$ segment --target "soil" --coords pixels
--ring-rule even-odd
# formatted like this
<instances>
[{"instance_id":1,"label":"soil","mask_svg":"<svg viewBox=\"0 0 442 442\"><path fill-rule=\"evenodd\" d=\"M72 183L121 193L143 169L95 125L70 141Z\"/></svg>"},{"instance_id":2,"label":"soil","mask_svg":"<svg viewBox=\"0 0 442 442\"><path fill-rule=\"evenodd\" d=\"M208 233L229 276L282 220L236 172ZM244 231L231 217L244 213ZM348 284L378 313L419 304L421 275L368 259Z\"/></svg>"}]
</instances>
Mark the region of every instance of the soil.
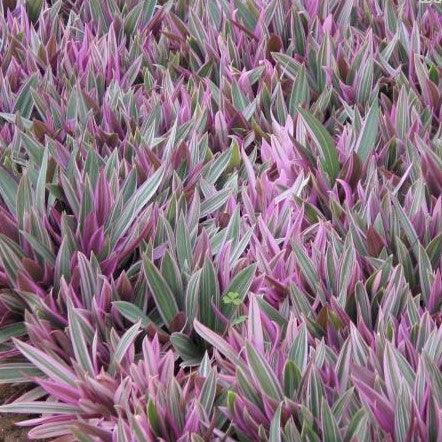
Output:
<instances>
[{"instance_id":1,"label":"soil","mask_svg":"<svg viewBox=\"0 0 442 442\"><path fill-rule=\"evenodd\" d=\"M0 414L0 442L17 442L28 441L27 433L29 430L29 428L23 428L16 426L17 422L28 419L28 416L21 415L5 414ZM0 404L2 404L13 394L17 394L17 387L9 385L0 385Z\"/></svg>"}]
</instances>

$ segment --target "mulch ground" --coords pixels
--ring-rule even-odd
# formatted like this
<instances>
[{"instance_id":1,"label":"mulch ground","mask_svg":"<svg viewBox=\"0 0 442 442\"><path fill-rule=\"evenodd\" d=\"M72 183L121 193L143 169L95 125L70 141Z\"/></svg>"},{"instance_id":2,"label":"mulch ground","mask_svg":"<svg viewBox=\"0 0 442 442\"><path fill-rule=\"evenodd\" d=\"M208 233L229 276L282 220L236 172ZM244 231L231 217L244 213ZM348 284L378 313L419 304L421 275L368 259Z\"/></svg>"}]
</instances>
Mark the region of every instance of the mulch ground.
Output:
<instances>
[{"instance_id":1,"label":"mulch ground","mask_svg":"<svg viewBox=\"0 0 442 442\"><path fill-rule=\"evenodd\" d=\"M29 430L29 428L21 428L15 425L18 422L24 420L29 417L21 415L4 414L0 414L0 442L13 442L28 441L27 433ZM0 385L0 404L3 404L5 400L9 398L12 394L17 393L17 387L9 385Z\"/></svg>"}]
</instances>

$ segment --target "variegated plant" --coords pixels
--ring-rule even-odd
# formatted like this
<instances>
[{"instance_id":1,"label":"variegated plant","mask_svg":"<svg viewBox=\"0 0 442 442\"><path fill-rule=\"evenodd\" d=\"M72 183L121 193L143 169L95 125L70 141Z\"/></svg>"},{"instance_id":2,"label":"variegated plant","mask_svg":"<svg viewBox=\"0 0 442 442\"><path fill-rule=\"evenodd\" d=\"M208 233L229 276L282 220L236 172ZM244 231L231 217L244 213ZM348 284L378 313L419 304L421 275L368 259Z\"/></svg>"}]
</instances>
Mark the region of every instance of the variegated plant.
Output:
<instances>
[{"instance_id":1,"label":"variegated plant","mask_svg":"<svg viewBox=\"0 0 442 442\"><path fill-rule=\"evenodd\" d=\"M438 441L442 436L442 148L441 138L442 34L440 5L408 0L105 0L4 0L0 2L0 383L22 387L0 407L0 412L25 414L30 439L102 441L299 441Z\"/></svg>"}]
</instances>

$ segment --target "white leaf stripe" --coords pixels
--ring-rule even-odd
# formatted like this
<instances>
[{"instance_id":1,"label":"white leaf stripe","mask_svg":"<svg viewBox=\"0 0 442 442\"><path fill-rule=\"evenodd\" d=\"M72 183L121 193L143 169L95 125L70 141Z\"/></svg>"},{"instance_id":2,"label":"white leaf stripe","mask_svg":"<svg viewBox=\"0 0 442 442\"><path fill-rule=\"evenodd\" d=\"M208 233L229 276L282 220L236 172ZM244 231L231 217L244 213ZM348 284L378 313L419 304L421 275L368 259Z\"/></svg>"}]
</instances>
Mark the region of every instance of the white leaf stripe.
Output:
<instances>
[{"instance_id":1,"label":"white leaf stripe","mask_svg":"<svg viewBox=\"0 0 442 442\"><path fill-rule=\"evenodd\" d=\"M277 380L276 376L267 362L253 347L250 343L246 342L246 351L248 363L252 373L265 393L271 398L278 401L282 400L283 394L280 386Z\"/></svg>"},{"instance_id":2,"label":"white leaf stripe","mask_svg":"<svg viewBox=\"0 0 442 442\"><path fill-rule=\"evenodd\" d=\"M76 387L75 374L67 366L56 360L47 353L37 349L23 342L13 339L16 346L25 357L49 377L71 386Z\"/></svg>"},{"instance_id":3,"label":"white leaf stripe","mask_svg":"<svg viewBox=\"0 0 442 442\"><path fill-rule=\"evenodd\" d=\"M115 374L116 368L118 364L120 364L123 358L130 346L133 342L140 331L140 321L126 331L120 339L115 349L109 369L109 374Z\"/></svg>"},{"instance_id":4,"label":"white leaf stripe","mask_svg":"<svg viewBox=\"0 0 442 442\"><path fill-rule=\"evenodd\" d=\"M16 402L5 405L0 406L0 412L8 413L27 414L46 414L69 415L74 415L82 412L79 407L67 404L62 403L58 403L35 401L30 401L28 402Z\"/></svg>"},{"instance_id":5,"label":"white leaf stripe","mask_svg":"<svg viewBox=\"0 0 442 442\"><path fill-rule=\"evenodd\" d=\"M145 276L146 276L146 280L161 316L166 325L169 325L178 313L179 311L175 298L169 286L161 274L149 258L146 255L143 260Z\"/></svg>"},{"instance_id":6,"label":"white leaf stripe","mask_svg":"<svg viewBox=\"0 0 442 442\"><path fill-rule=\"evenodd\" d=\"M6 363L0 365L0 384L21 383L29 382L31 377L38 376L43 373L31 363Z\"/></svg>"},{"instance_id":7,"label":"white leaf stripe","mask_svg":"<svg viewBox=\"0 0 442 442\"><path fill-rule=\"evenodd\" d=\"M69 331L76 358L77 361L84 370L88 373L93 376L94 372L93 366L88 350L85 337L79 320L78 315L72 306L68 306Z\"/></svg>"}]
</instances>

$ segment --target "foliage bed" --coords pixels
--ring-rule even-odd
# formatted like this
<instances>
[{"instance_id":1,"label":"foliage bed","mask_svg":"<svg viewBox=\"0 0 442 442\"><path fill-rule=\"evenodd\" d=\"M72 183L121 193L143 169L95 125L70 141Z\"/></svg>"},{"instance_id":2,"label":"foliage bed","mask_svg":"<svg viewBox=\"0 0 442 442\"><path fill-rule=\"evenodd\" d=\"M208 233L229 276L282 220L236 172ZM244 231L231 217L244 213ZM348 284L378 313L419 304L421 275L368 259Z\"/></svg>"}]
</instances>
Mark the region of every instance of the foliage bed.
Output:
<instances>
[{"instance_id":1,"label":"foliage bed","mask_svg":"<svg viewBox=\"0 0 442 442\"><path fill-rule=\"evenodd\" d=\"M2 0L0 12L0 383L26 386L0 406L0 412L28 414L29 439L54 438L63 441L318 441L439 441L442 437L442 285L441 262L442 185L441 98L442 23L440 6L409 0L127 0Z\"/></svg>"}]
</instances>

